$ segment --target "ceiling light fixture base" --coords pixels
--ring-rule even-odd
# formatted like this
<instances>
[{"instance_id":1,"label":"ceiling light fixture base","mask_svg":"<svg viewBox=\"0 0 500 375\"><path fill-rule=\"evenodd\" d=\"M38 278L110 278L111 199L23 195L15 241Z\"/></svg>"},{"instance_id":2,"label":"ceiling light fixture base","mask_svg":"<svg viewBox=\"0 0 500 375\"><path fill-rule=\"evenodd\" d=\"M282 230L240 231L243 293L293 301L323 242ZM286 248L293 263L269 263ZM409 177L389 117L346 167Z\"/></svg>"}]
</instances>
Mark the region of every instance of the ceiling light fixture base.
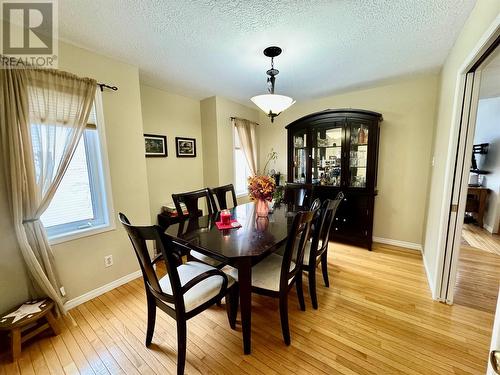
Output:
<instances>
[{"instance_id":1,"label":"ceiling light fixture base","mask_svg":"<svg viewBox=\"0 0 500 375\"><path fill-rule=\"evenodd\" d=\"M280 47L274 46L270 46L263 50L264 55L268 57L273 58L280 55L282 53L282 49Z\"/></svg>"}]
</instances>

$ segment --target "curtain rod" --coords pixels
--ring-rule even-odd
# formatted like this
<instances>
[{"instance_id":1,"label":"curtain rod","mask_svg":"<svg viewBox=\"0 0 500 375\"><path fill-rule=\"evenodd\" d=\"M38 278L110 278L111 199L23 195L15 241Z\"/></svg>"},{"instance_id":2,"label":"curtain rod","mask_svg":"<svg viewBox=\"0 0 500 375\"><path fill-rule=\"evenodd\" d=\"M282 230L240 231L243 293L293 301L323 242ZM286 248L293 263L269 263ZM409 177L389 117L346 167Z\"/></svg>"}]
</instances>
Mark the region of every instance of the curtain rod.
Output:
<instances>
[{"instance_id":1,"label":"curtain rod","mask_svg":"<svg viewBox=\"0 0 500 375\"><path fill-rule=\"evenodd\" d=\"M119 90L118 89L118 87L109 85L104 83L97 83L97 84L100 88L101 92L103 92L105 88L108 89L115 91Z\"/></svg>"},{"instance_id":2,"label":"curtain rod","mask_svg":"<svg viewBox=\"0 0 500 375\"><path fill-rule=\"evenodd\" d=\"M249 121L255 123L256 125L260 125L259 124L250 120L245 119L237 117L232 116L231 118L230 116L230 120L240 119L243 120Z\"/></svg>"}]
</instances>

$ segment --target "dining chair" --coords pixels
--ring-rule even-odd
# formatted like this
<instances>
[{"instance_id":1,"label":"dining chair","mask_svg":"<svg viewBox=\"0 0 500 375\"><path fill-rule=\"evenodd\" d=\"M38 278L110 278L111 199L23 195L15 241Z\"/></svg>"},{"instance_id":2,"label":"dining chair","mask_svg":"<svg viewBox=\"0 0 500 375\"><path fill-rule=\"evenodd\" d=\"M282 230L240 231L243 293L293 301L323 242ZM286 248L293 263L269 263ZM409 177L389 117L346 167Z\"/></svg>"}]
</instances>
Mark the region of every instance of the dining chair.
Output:
<instances>
[{"instance_id":1,"label":"dining chair","mask_svg":"<svg viewBox=\"0 0 500 375\"><path fill-rule=\"evenodd\" d=\"M290 336L288 314L288 293L295 284L297 292L300 308L305 311L305 305L302 284L302 275L301 266L305 249L305 245L309 238L311 224L314 216L315 212L311 211L300 211L296 215L288 235L283 256L273 253L262 260L252 267L252 292L254 293L279 299L279 306L282 332L285 344L290 346ZM229 268L228 273L238 281L237 270ZM296 262L292 261L292 257L295 252L297 255Z\"/></svg>"},{"instance_id":2,"label":"dining chair","mask_svg":"<svg viewBox=\"0 0 500 375\"><path fill-rule=\"evenodd\" d=\"M200 201L204 199L206 202L207 210L207 214L211 215L214 213L210 191L208 188L205 188L194 191L186 192L182 193L172 194L172 198L178 215L181 218L185 217L190 218L202 216L200 214L200 209L199 205ZM188 213L184 213L181 204L185 205L187 212Z\"/></svg>"},{"instance_id":3,"label":"dining chair","mask_svg":"<svg viewBox=\"0 0 500 375\"><path fill-rule=\"evenodd\" d=\"M302 270L308 272L308 281L311 300L313 308L317 310L318 306L316 288L316 268L321 263L323 278L326 287L329 287L328 270L328 264L327 260L330 230L336 214L337 209L344 196L343 192L339 192L334 200L327 199L323 203L316 217L313 222L313 227L311 239L306 243L302 267Z\"/></svg>"},{"instance_id":4,"label":"dining chair","mask_svg":"<svg viewBox=\"0 0 500 375\"><path fill-rule=\"evenodd\" d=\"M311 204L312 192L312 184L291 183L287 183L284 188L283 203L290 204L296 206L303 207L307 207Z\"/></svg>"},{"instance_id":5,"label":"dining chair","mask_svg":"<svg viewBox=\"0 0 500 375\"><path fill-rule=\"evenodd\" d=\"M187 337L186 322L219 301L225 296L228 319L231 327L235 328L238 301L237 288L235 288L235 280L221 271L203 263L193 261L182 264L182 255L178 250L184 246L188 252L189 247L179 244L175 245L171 238L164 234L160 226L133 226L124 214L120 212L119 219L125 228L134 248L142 272L147 298L147 328L145 344L148 348L152 341L155 326L157 306L175 320L177 324L177 341L178 349L177 374L183 374L185 366ZM161 253L152 260L145 241L155 241ZM167 275L159 279L153 265L163 259L167 270Z\"/></svg>"},{"instance_id":6,"label":"dining chair","mask_svg":"<svg viewBox=\"0 0 500 375\"><path fill-rule=\"evenodd\" d=\"M209 216L214 214L213 203L213 198L211 198L211 191L207 188L198 190L182 193L172 194L172 198L178 215L181 220L183 219L196 218L200 216L200 208L199 206L200 200L205 200ZM199 252L192 250L189 255L190 257L217 268L221 268L226 264ZM181 204L185 205L187 213L184 213Z\"/></svg>"},{"instance_id":7,"label":"dining chair","mask_svg":"<svg viewBox=\"0 0 500 375\"><path fill-rule=\"evenodd\" d=\"M233 207L237 206L237 200L235 192L234 186L235 185L231 184L226 185L210 189L211 194L210 195L212 202L214 212L215 211L220 211L228 208L227 199L227 193L230 192L232 197ZM217 203L214 197L214 195L217 199Z\"/></svg>"}]
</instances>

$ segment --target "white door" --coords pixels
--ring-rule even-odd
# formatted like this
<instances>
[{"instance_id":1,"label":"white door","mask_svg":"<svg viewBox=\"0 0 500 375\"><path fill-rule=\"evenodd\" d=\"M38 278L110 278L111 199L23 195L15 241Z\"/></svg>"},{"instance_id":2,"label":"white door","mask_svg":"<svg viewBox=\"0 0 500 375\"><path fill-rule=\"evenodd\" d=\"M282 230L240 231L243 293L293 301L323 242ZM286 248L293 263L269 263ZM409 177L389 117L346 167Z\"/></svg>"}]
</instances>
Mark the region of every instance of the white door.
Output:
<instances>
[{"instance_id":1,"label":"white door","mask_svg":"<svg viewBox=\"0 0 500 375\"><path fill-rule=\"evenodd\" d=\"M465 87L463 101L463 107L461 116L460 131L457 156L455 163L452 197L450 204L450 214L448 222L444 267L441 283L440 298L450 304L453 303L453 298L456 279L456 271L460 251L461 235L464 217L470 167L473 143L479 97L480 79L480 72L470 72L465 77Z\"/></svg>"}]
</instances>

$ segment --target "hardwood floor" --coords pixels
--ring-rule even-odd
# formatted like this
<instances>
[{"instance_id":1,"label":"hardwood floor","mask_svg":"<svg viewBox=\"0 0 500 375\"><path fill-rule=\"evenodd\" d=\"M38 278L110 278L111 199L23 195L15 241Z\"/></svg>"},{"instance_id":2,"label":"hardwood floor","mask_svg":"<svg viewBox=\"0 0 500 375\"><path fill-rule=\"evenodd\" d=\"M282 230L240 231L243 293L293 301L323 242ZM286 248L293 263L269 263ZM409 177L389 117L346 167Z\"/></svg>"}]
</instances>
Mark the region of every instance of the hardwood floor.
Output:
<instances>
[{"instance_id":1,"label":"hardwood floor","mask_svg":"<svg viewBox=\"0 0 500 375\"><path fill-rule=\"evenodd\" d=\"M480 227L474 224L463 224L462 237L463 241L465 241L464 245L475 248L498 255L500 257L500 235L494 234L489 233L486 229Z\"/></svg>"},{"instance_id":2,"label":"hardwood floor","mask_svg":"<svg viewBox=\"0 0 500 375\"><path fill-rule=\"evenodd\" d=\"M495 313L499 289L500 275L500 257L499 255L467 246L461 246L458 265L457 276L454 299L455 304L466 306L493 314Z\"/></svg>"},{"instance_id":3,"label":"hardwood floor","mask_svg":"<svg viewBox=\"0 0 500 375\"><path fill-rule=\"evenodd\" d=\"M462 244L460 250L455 293L453 303L470 307L490 313L494 314L496 307L499 289L500 277L500 235L491 234L484 229L474 224L464 224L462 232Z\"/></svg>"},{"instance_id":4,"label":"hardwood floor","mask_svg":"<svg viewBox=\"0 0 500 375\"><path fill-rule=\"evenodd\" d=\"M253 350L251 355L242 355L241 325L236 332L230 329L224 307L214 307L188 322L188 347L186 372L190 374L359 374L485 374L493 314L471 307L458 305L448 306L431 300L421 257L418 252L377 244L372 252L333 243L330 247L329 266L331 285L329 289L318 283L319 310L313 310L306 292L306 312L299 311L295 292L291 292L289 305L291 336L291 347L284 346L281 334L278 306L274 299L253 295ZM71 317L63 318L61 335L32 342L24 347L21 359L10 365L4 358L0 363L0 375L15 374L79 373L84 374L172 374L176 368L176 342L174 321L160 311L157 315L157 324L151 350L144 347L146 310L145 296L141 279L137 279L71 310Z\"/></svg>"}]
</instances>

